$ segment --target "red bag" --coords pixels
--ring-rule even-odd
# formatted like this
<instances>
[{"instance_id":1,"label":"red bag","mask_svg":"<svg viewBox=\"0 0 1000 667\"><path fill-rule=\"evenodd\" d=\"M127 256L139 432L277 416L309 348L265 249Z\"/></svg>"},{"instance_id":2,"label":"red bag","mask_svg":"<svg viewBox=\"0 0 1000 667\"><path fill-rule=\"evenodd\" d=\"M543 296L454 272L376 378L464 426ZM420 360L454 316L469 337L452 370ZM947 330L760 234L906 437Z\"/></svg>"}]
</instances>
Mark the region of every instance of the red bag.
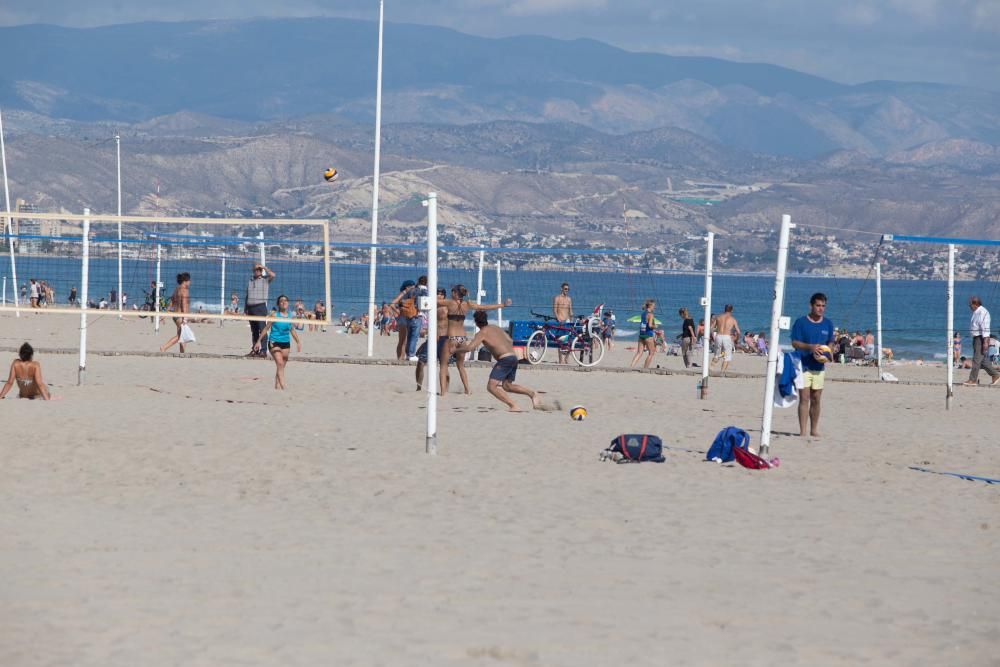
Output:
<instances>
[{"instance_id":1,"label":"red bag","mask_svg":"<svg viewBox=\"0 0 1000 667\"><path fill-rule=\"evenodd\" d=\"M773 466L766 460L751 452L747 449L737 447L733 449L733 453L737 462L742 466L749 469L768 469Z\"/></svg>"}]
</instances>

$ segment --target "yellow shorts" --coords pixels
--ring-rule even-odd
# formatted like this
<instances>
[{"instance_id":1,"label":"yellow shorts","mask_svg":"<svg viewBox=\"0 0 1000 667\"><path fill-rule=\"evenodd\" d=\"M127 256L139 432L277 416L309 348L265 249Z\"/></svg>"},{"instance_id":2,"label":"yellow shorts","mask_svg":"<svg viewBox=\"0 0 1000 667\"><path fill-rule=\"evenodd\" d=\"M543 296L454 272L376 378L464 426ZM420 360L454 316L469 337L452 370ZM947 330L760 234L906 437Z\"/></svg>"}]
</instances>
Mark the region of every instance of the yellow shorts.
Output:
<instances>
[{"instance_id":1,"label":"yellow shorts","mask_svg":"<svg viewBox=\"0 0 1000 667\"><path fill-rule=\"evenodd\" d=\"M804 370L804 388L810 388L817 391L822 390L824 386L825 371L816 371Z\"/></svg>"}]
</instances>

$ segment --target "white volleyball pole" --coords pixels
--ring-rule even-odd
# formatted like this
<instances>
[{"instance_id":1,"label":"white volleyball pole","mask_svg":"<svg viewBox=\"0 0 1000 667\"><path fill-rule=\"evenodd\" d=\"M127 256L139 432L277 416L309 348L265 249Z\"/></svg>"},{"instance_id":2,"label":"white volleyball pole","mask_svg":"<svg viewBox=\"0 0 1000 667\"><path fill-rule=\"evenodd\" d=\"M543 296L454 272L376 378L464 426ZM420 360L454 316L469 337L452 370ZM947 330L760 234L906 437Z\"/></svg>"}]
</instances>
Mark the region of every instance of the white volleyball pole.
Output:
<instances>
[{"instance_id":1,"label":"white volleyball pole","mask_svg":"<svg viewBox=\"0 0 1000 667\"><path fill-rule=\"evenodd\" d=\"M6 306L7 281L7 277L5 275L3 278L3 298L2 300L3 306Z\"/></svg>"},{"instance_id":2,"label":"white volleyball pole","mask_svg":"<svg viewBox=\"0 0 1000 667\"><path fill-rule=\"evenodd\" d=\"M161 247L159 241L157 241L156 252L156 274L155 297L155 304L154 331L159 333L160 325L160 318L159 314L160 310L161 278Z\"/></svg>"},{"instance_id":3,"label":"white volleyball pole","mask_svg":"<svg viewBox=\"0 0 1000 667\"><path fill-rule=\"evenodd\" d=\"M424 203L428 210L427 249L427 264L428 292L426 313L428 318L427 357L424 380L427 393L427 418L425 452L436 456L437 450L436 444L437 426L436 412L437 402L437 393L440 386L437 353L437 287L438 283L437 268L437 210L436 193L431 192Z\"/></svg>"},{"instance_id":4,"label":"white volleyball pole","mask_svg":"<svg viewBox=\"0 0 1000 667\"><path fill-rule=\"evenodd\" d=\"M258 233L259 245L259 249L260 263L262 266L266 266L266 255L264 239L264 232L262 231Z\"/></svg>"},{"instance_id":5,"label":"white volleyball pole","mask_svg":"<svg viewBox=\"0 0 1000 667\"><path fill-rule=\"evenodd\" d=\"M82 238L81 296L84 307L81 311L80 322L79 360L78 375L78 385L83 385L85 380L86 366L87 320L87 311L86 306L89 296L89 244L90 222L89 217L85 217L83 221ZM84 208L84 216L89 216L90 208Z\"/></svg>"},{"instance_id":6,"label":"white volleyball pole","mask_svg":"<svg viewBox=\"0 0 1000 667\"><path fill-rule=\"evenodd\" d=\"M484 294L483 285L484 263L485 254L484 250L480 250L479 255L478 271L477 290L477 298L476 300L477 304L481 304Z\"/></svg>"},{"instance_id":7,"label":"white volleyball pole","mask_svg":"<svg viewBox=\"0 0 1000 667\"><path fill-rule=\"evenodd\" d=\"M13 229L13 220L10 216L11 210L6 159L2 111L0 111L0 160L2 160L4 191L6 210L8 216L5 220L4 228L7 232L8 236L8 245L11 264L12 277L14 285L13 291L16 317L20 317L19 308L19 303L18 282L16 268L16 262L14 252Z\"/></svg>"},{"instance_id":8,"label":"white volleyball pole","mask_svg":"<svg viewBox=\"0 0 1000 667\"><path fill-rule=\"evenodd\" d=\"M878 379L882 381L882 351L883 347L882 334L882 315L881 280L881 262L875 264L876 284L876 348L875 352L877 361L877 367Z\"/></svg>"},{"instance_id":9,"label":"white volleyball pole","mask_svg":"<svg viewBox=\"0 0 1000 667\"><path fill-rule=\"evenodd\" d=\"M500 259L496 263L497 304L502 304L502 288L501 265ZM503 324L502 313L502 308L497 308L497 326L502 328Z\"/></svg>"},{"instance_id":10,"label":"white volleyball pole","mask_svg":"<svg viewBox=\"0 0 1000 667\"><path fill-rule=\"evenodd\" d=\"M952 351L954 331L954 280L955 244L949 244L948 251L947 313L947 346L946 357L947 377L946 410L950 410L951 403L953 396L953 388L954 372L952 360Z\"/></svg>"},{"instance_id":11,"label":"white volleyball pole","mask_svg":"<svg viewBox=\"0 0 1000 667\"><path fill-rule=\"evenodd\" d=\"M117 187L117 214L119 218L117 225L118 241L118 250L117 254L118 266L118 282L117 297L118 303L119 319L122 319L123 301L123 280L122 257L122 221L121 223L122 207L121 170L120 139L120 134L116 131L115 137L116 145Z\"/></svg>"},{"instance_id":12,"label":"white volleyball pole","mask_svg":"<svg viewBox=\"0 0 1000 667\"><path fill-rule=\"evenodd\" d=\"M705 293L704 298L704 314L702 366L702 373L700 398L705 400L708 396L710 360L711 322L714 241L714 232L708 232L706 239Z\"/></svg>"},{"instance_id":13,"label":"white volleyball pole","mask_svg":"<svg viewBox=\"0 0 1000 667\"><path fill-rule=\"evenodd\" d=\"M379 198L381 126L383 35L384 13L384 1L379 0L379 9L376 102L376 112L375 143L372 204L372 219L369 282L369 303L368 307L369 321L367 344L367 353L369 357L373 356L374 339L375 305L377 253ZM436 299L436 291L430 294Z\"/></svg>"},{"instance_id":14,"label":"white volleyball pole","mask_svg":"<svg viewBox=\"0 0 1000 667\"><path fill-rule=\"evenodd\" d=\"M226 304L226 258L224 255L221 259L221 277L220 300L220 315L225 314ZM219 327L223 326L224 321L221 317L219 320Z\"/></svg>"},{"instance_id":15,"label":"white volleyball pole","mask_svg":"<svg viewBox=\"0 0 1000 667\"><path fill-rule=\"evenodd\" d=\"M757 453L762 457L768 456L773 410L773 395L779 350L780 322L783 305L790 230L793 226L789 215L783 215L780 231L770 330L767 368L765 374L765 384L760 447Z\"/></svg>"}]
</instances>

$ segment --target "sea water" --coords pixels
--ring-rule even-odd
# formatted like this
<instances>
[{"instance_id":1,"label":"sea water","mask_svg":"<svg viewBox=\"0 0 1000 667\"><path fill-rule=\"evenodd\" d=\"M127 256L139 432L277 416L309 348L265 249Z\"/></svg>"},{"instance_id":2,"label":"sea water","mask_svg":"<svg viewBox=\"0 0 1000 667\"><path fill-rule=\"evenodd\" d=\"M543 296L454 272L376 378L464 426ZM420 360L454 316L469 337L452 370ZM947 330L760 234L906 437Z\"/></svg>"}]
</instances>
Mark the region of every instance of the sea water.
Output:
<instances>
[{"instance_id":1,"label":"sea water","mask_svg":"<svg viewBox=\"0 0 1000 667\"><path fill-rule=\"evenodd\" d=\"M656 314L671 341L682 330L677 310L685 306L697 323L705 314L700 302L704 289L704 275L697 274L567 268L563 270L502 269L502 299L513 299L513 305L502 310L503 320L534 319L532 311L551 316L553 299L563 282L569 282L574 314L591 314L598 305L615 313L618 337L635 336L639 325L627 321L640 314L645 298L656 299ZM897 358L943 359L949 348L946 333L946 282L938 280L882 280L883 346L892 348ZM876 327L874 279L792 275L787 278L783 313L794 319L808 312L810 295L821 291L828 297L827 315L836 326L862 332ZM191 274L190 301L192 311L218 312L235 292L242 306L253 263L251 258L228 259L223 293L221 260L212 258L172 259L161 261L162 294L169 297L176 283L176 274L185 271ZM774 274L714 273L712 312L721 312L725 304L731 304L742 331L768 332L774 291ZM283 293L293 301L301 299L310 311L315 301L323 299L325 287L320 262L270 259L267 264L277 275L269 290L272 301ZM65 306L71 286L80 289L81 263L78 258L16 256L19 283L27 286L29 278L45 280L56 290L56 302ZM344 313L353 318L367 311L369 267L365 264L331 264L332 319ZM969 295L978 294L1000 319L1000 282L957 282L955 289L955 326L967 339ZM129 295L129 305L140 306L156 275L154 260L123 259L123 291ZM89 265L89 298L96 302L118 288L117 259L92 258ZM424 267L391 265L378 267L376 304L395 298L402 281L416 279ZM441 267L438 285L465 284L471 301L476 299L477 269ZM496 273L494 267L484 275L483 303L494 303L498 300ZM0 275L7 277L7 304L13 303L14 288L8 255L0 255ZM783 332L782 342L787 343L787 332ZM972 352L967 341L965 354Z\"/></svg>"}]
</instances>

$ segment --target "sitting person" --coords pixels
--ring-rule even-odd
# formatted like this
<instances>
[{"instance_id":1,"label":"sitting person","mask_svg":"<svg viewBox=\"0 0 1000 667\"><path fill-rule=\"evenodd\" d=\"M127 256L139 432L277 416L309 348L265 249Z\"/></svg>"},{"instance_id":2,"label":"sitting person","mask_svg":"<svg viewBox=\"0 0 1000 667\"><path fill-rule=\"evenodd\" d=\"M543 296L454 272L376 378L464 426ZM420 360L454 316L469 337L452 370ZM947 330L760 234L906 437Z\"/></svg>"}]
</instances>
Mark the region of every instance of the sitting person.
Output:
<instances>
[{"instance_id":1,"label":"sitting person","mask_svg":"<svg viewBox=\"0 0 1000 667\"><path fill-rule=\"evenodd\" d=\"M13 361L10 370L9 378L0 392L0 399L4 399L16 381L19 389L19 398L34 399L40 396L45 400L50 400L49 392L43 380L39 363L32 360L34 351L31 345L26 342L19 348L19 358Z\"/></svg>"}]
</instances>

